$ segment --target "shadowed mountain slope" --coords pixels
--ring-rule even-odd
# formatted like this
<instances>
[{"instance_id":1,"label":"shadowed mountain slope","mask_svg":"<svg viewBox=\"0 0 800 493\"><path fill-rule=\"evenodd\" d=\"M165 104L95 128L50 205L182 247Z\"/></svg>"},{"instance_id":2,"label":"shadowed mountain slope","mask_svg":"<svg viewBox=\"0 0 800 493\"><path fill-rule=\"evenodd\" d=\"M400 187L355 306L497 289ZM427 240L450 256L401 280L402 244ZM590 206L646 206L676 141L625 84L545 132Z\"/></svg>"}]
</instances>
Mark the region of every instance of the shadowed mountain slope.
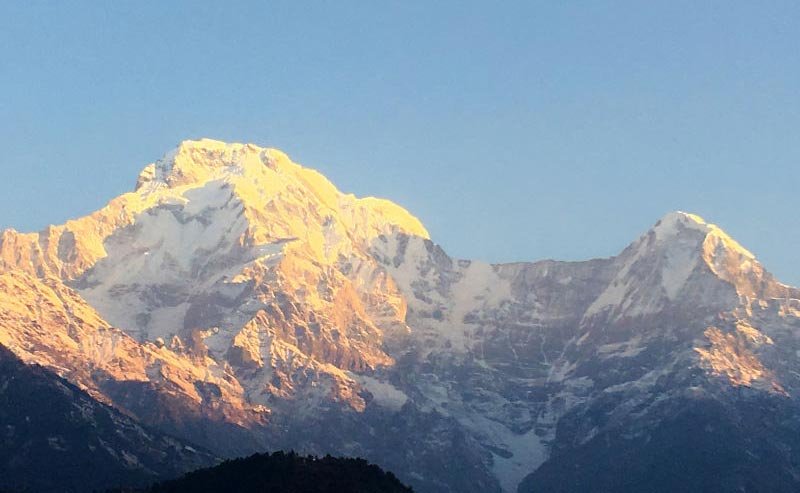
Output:
<instances>
[{"instance_id":1,"label":"shadowed mountain slope","mask_svg":"<svg viewBox=\"0 0 800 493\"><path fill-rule=\"evenodd\" d=\"M113 409L96 401L78 388L40 367L26 365L0 345L0 472L0 489L6 488L11 491L52 492L85 492L117 485L146 484L158 478L168 478L215 462L213 455L194 448L179 440L144 427Z\"/></svg>"}]
</instances>

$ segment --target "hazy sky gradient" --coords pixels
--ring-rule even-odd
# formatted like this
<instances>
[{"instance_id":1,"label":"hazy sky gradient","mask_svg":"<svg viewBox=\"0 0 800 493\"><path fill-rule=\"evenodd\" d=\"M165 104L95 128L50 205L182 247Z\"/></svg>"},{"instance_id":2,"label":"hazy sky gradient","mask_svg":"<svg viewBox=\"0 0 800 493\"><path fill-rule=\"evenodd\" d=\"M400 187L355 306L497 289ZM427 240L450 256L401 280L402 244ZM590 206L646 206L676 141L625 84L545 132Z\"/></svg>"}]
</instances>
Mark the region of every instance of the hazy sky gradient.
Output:
<instances>
[{"instance_id":1,"label":"hazy sky gradient","mask_svg":"<svg viewBox=\"0 0 800 493\"><path fill-rule=\"evenodd\" d=\"M720 225L758 256L780 279L800 286L800 165L800 2L444 2L252 2L25 2L0 2L0 226L30 231L93 211L132 187L140 169L186 138L208 137L278 147L300 163L319 169L344 191L391 198L422 218L436 241L454 256L498 261L587 258L615 254L669 210L691 210Z\"/></svg>"}]
</instances>

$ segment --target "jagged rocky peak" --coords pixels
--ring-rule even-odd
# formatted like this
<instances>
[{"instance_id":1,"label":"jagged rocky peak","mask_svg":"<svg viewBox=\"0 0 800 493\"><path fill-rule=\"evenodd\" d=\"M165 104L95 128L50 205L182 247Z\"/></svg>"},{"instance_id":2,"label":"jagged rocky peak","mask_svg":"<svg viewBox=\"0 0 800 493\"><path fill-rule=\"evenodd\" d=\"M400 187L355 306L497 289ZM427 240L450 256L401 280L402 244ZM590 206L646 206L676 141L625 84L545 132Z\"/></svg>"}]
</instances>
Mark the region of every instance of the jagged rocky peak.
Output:
<instances>
[{"instance_id":1,"label":"jagged rocky peak","mask_svg":"<svg viewBox=\"0 0 800 493\"><path fill-rule=\"evenodd\" d=\"M701 217L695 214L681 211L676 211L665 214L638 242L640 243L647 240L663 244L681 243L687 248L695 249L697 253L701 253L710 258L714 255L729 252L750 259L754 260L755 256L743 247L718 226L707 222Z\"/></svg>"},{"instance_id":2,"label":"jagged rocky peak","mask_svg":"<svg viewBox=\"0 0 800 493\"><path fill-rule=\"evenodd\" d=\"M676 304L730 309L741 298L759 298L786 297L789 288L777 282L763 267L752 254L718 226L707 222L698 215L677 211L666 214L650 229L615 258L613 264L616 272L608 286L587 311L587 317L610 311L614 317L646 315L659 312L669 305Z\"/></svg>"},{"instance_id":3,"label":"jagged rocky peak","mask_svg":"<svg viewBox=\"0 0 800 493\"><path fill-rule=\"evenodd\" d=\"M220 228L233 212L236 216L236 224L245 224L244 232L236 230L237 236L226 235L229 240L252 246L265 245L294 238L305 238L304 245L319 259L336 259L339 249L325 247L330 241L351 237L362 243L368 243L378 236L396 231L427 238L428 233L420 221L403 208L387 200L370 197L360 198L341 192L320 173L292 162L283 152L250 144L226 143L209 139L183 142L159 160L150 164L141 172L135 191L121 195L93 214L32 234L6 232L0 240L0 266L25 270L38 276L50 275L69 280L79 278L98 261L107 257L106 244L110 236L137 224L148 223L146 217L168 212L196 234L213 223Z\"/></svg>"},{"instance_id":4,"label":"jagged rocky peak","mask_svg":"<svg viewBox=\"0 0 800 493\"><path fill-rule=\"evenodd\" d=\"M361 198L340 192L329 180L316 171L297 164L281 151L252 144L229 143L208 139L184 141L161 159L147 166L139 176L136 193L145 201L153 194L175 198L179 201L189 199L199 203L205 198L213 198L214 194L196 194L189 198L185 192L194 188L218 187L221 183L227 185L243 205L249 223L267 227L267 222L276 230L282 229L280 223L303 222L327 227L339 222L348 232L356 231L362 235L373 236L394 229L410 234L427 238L428 234L421 222L401 207L389 201L371 197ZM281 233L288 237L295 237L303 231L289 231L297 228L289 228ZM269 241L269 235L255 235L255 243Z\"/></svg>"},{"instance_id":5,"label":"jagged rocky peak","mask_svg":"<svg viewBox=\"0 0 800 493\"><path fill-rule=\"evenodd\" d=\"M259 147L253 144L230 143L204 138L197 140L185 140L157 161L146 166L140 175L137 184L137 190L149 185L163 185L174 187L201 183L233 174L242 174L248 171L252 173L254 168L265 166L273 170L292 165L291 161L286 154L276 149Z\"/></svg>"},{"instance_id":6,"label":"jagged rocky peak","mask_svg":"<svg viewBox=\"0 0 800 493\"><path fill-rule=\"evenodd\" d=\"M192 357L212 357L216 362L232 363L236 370L248 370L251 387L262 390L282 378L286 381L273 392L289 395L299 360L327 375L343 389L338 394L349 392L352 380L337 369L375 368L393 361L381 349L383 333L372 318L380 316L402 330L405 302L369 255L372 242L395 233L428 238L422 223L400 206L386 200L343 194L319 173L291 162L285 153L248 144L231 144L205 140L187 141L145 170L139 189L121 198L132 219L103 238L104 253L72 286L102 314L103 318L141 341L165 341L177 338ZM357 397L345 396L359 406Z\"/></svg>"},{"instance_id":7,"label":"jagged rocky peak","mask_svg":"<svg viewBox=\"0 0 800 493\"><path fill-rule=\"evenodd\" d=\"M698 261L702 261L701 265L706 266L714 275L733 286L739 296L750 298L763 298L786 297L794 290L776 281L772 275L766 271L755 255L745 248L718 226L707 222L698 215L678 211L668 214L658 222L651 231L657 240L671 246L680 245L685 252L691 251ZM684 266L692 262L684 258Z\"/></svg>"},{"instance_id":8,"label":"jagged rocky peak","mask_svg":"<svg viewBox=\"0 0 800 493\"><path fill-rule=\"evenodd\" d=\"M701 217L695 214L680 211L676 211L667 214L657 222L651 231L659 241L668 242L678 240L683 240L688 242L690 238L699 240L695 246L702 247L703 256L708 260L719 254L734 255L743 259L755 260L755 256L741 245L718 226L707 222Z\"/></svg>"}]
</instances>

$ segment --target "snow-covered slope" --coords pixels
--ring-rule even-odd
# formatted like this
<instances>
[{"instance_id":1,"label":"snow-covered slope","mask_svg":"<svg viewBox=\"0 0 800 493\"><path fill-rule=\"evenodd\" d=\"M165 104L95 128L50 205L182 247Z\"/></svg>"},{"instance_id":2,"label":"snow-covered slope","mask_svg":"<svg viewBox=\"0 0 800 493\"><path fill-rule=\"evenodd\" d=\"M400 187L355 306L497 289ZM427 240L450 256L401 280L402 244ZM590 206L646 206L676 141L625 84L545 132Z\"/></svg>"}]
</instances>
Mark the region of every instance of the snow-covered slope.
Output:
<instances>
[{"instance_id":1,"label":"snow-covered slope","mask_svg":"<svg viewBox=\"0 0 800 493\"><path fill-rule=\"evenodd\" d=\"M186 141L141 172L135 190L115 199L97 213L30 235L7 230L0 238L0 341L26 361L41 363L137 418L229 454L283 446L309 452L363 455L394 471L420 491L514 491L524 478L564 448L564 440L589 441L614 423L658 423L663 404L693 391L736 403L723 389L747 389L792 400L799 386L799 292L774 280L752 255L716 226L681 211L668 214L616 257L582 262L547 261L498 265L453 259L434 243L418 219L390 201L342 194L319 173L296 164L278 150L206 140Z\"/></svg>"}]
</instances>

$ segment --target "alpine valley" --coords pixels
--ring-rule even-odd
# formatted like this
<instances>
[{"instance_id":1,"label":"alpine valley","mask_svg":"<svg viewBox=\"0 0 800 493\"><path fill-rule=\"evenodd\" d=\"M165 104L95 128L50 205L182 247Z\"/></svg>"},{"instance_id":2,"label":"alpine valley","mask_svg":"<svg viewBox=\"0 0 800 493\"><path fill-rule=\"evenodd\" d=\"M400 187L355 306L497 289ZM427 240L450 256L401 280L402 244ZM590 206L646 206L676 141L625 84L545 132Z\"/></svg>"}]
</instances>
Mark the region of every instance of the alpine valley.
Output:
<instances>
[{"instance_id":1,"label":"alpine valley","mask_svg":"<svg viewBox=\"0 0 800 493\"><path fill-rule=\"evenodd\" d=\"M746 491L800 491L800 290L778 282L749 252L719 228L688 212L670 212L615 257L577 262L546 261L495 265L449 257L412 214L387 200L342 194L321 174L296 164L278 150L205 140L186 141L141 172L135 188L93 214L33 234L4 230L0 239L0 402L7 408L32 399L31 410L0 421L3 474L22 486L48 468L80 467L92 449L120 473L82 486L87 489L116 486L127 477L165 479L223 458L280 450L364 458L390 471L417 492ZM68 484L32 484L48 491L81 491L71 477ZM30 416L42 414L43 401L57 414L32 427ZM40 389L53 397L35 399L26 389Z\"/></svg>"}]
</instances>

